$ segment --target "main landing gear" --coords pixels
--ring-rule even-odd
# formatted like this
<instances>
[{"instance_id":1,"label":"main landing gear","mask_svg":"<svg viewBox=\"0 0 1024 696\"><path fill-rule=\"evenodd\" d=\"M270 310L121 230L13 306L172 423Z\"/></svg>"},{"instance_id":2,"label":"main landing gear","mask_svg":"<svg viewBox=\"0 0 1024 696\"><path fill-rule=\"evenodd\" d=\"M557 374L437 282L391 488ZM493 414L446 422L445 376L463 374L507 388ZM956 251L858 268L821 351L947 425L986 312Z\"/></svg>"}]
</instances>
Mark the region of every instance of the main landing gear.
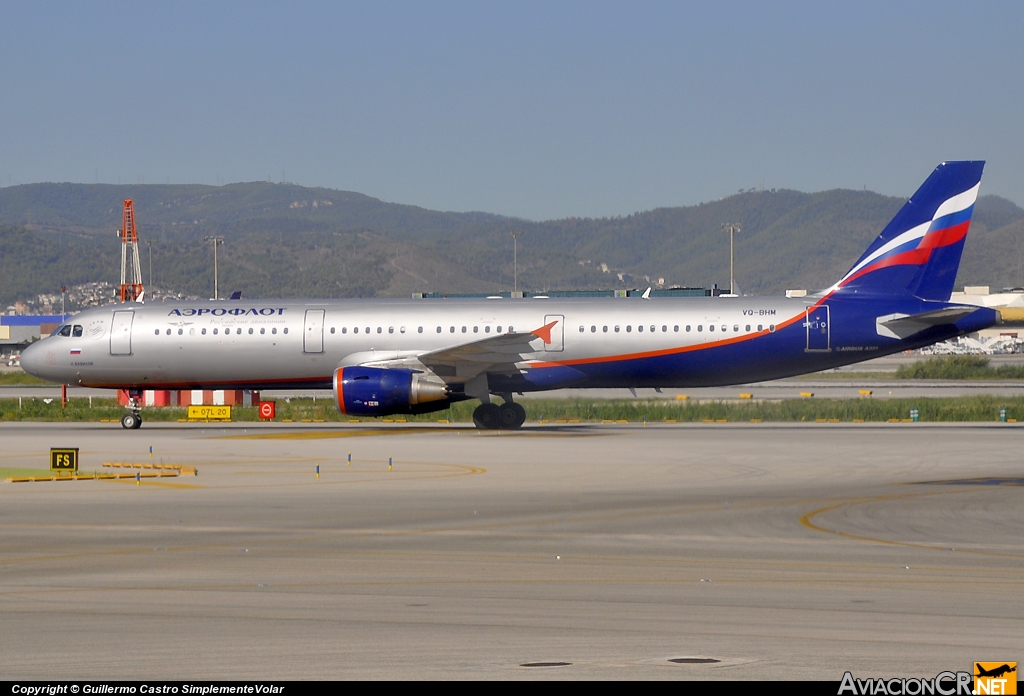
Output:
<instances>
[{"instance_id":1,"label":"main landing gear","mask_svg":"<svg viewBox=\"0 0 1024 696\"><path fill-rule=\"evenodd\" d=\"M512 430L519 429L526 420L525 408L509 399L499 406L493 403L483 403L474 410L473 419L475 426L479 429L499 429Z\"/></svg>"},{"instance_id":2,"label":"main landing gear","mask_svg":"<svg viewBox=\"0 0 1024 696\"><path fill-rule=\"evenodd\" d=\"M140 400L142 395L141 391L135 390L128 390L129 403L128 404L129 412L124 414L120 420L121 424L124 429L138 429L142 426L141 407Z\"/></svg>"}]
</instances>

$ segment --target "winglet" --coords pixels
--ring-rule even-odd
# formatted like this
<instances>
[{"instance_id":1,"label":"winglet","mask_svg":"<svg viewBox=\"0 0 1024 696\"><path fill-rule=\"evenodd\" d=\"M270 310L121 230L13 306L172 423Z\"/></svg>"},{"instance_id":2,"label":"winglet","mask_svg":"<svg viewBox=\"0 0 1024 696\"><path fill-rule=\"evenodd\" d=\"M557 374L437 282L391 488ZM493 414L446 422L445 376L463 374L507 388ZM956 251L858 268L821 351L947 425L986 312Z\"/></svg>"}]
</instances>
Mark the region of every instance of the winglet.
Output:
<instances>
[{"instance_id":1,"label":"winglet","mask_svg":"<svg viewBox=\"0 0 1024 696\"><path fill-rule=\"evenodd\" d=\"M556 320L530 332L532 334L542 339L545 344L549 344L552 342L551 335L551 329L559 322Z\"/></svg>"},{"instance_id":2,"label":"winglet","mask_svg":"<svg viewBox=\"0 0 1024 696\"><path fill-rule=\"evenodd\" d=\"M642 295L642 299L650 299L652 288L648 287L644 293Z\"/></svg>"}]
</instances>

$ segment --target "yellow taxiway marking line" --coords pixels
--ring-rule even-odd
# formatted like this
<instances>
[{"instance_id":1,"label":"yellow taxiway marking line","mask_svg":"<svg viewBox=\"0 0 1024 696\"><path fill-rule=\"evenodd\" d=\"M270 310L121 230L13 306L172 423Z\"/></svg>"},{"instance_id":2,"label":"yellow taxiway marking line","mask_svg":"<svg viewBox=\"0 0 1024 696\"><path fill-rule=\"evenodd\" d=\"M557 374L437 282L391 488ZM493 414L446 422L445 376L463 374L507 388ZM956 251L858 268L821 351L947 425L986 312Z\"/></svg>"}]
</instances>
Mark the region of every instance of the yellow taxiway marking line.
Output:
<instances>
[{"instance_id":1,"label":"yellow taxiway marking line","mask_svg":"<svg viewBox=\"0 0 1024 696\"><path fill-rule=\"evenodd\" d=\"M906 547L937 551L954 552L1016 558L1024 558L1024 554L998 552L973 549L951 548L946 545L941 545L890 540L845 532L820 526L811 521L814 517L827 512L845 507L877 502L943 495L951 495L977 491L978 487L973 486L964 490L873 496L869 497L853 499L819 508L807 513L799 518L800 524L811 530L850 539L894 546Z\"/></svg>"},{"instance_id":2,"label":"yellow taxiway marking line","mask_svg":"<svg viewBox=\"0 0 1024 696\"><path fill-rule=\"evenodd\" d=\"M168 488L187 489L194 489L207 488L207 486L196 484L170 483L165 482L151 481L143 479L138 484L142 486L155 486ZM128 484L133 484L137 483L134 478L126 479L107 479L117 483Z\"/></svg>"},{"instance_id":3,"label":"yellow taxiway marking line","mask_svg":"<svg viewBox=\"0 0 1024 696\"><path fill-rule=\"evenodd\" d=\"M232 435L213 436L218 439L308 440L403 434L439 434L464 433L474 434L483 437L581 437L598 437L617 434L609 432L592 431L582 432L565 426L511 431L480 431L471 425L463 427L450 427L440 428L431 426L364 429L316 430L311 431Z\"/></svg>"},{"instance_id":4,"label":"yellow taxiway marking line","mask_svg":"<svg viewBox=\"0 0 1024 696\"><path fill-rule=\"evenodd\" d=\"M305 430L298 432L288 432L215 436L219 439L246 439L297 440L343 438L352 437L387 435L399 434L447 432L432 428L401 427L401 428L354 429L332 430Z\"/></svg>"}]
</instances>

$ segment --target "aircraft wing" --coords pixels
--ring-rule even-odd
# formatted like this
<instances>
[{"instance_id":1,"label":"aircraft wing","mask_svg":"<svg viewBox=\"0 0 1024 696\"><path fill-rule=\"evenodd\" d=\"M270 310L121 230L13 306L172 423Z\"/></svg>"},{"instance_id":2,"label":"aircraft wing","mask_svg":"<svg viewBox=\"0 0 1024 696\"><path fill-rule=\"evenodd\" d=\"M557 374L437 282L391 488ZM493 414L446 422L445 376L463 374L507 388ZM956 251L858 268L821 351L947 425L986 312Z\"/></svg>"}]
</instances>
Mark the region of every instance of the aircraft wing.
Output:
<instances>
[{"instance_id":1,"label":"aircraft wing","mask_svg":"<svg viewBox=\"0 0 1024 696\"><path fill-rule=\"evenodd\" d=\"M892 314L876 318L876 330L879 335L900 339L904 339L930 327L954 323L960 319L978 310L978 306L953 306L912 315L902 314Z\"/></svg>"},{"instance_id":2,"label":"aircraft wing","mask_svg":"<svg viewBox=\"0 0 1024 696\"><path fill-rule=\"evenodd\" d=\"M551 342L551 329L558 322L555 321L528 333L507 333L434 351L417 356L419 361L443 378L454 377L458 381L463 381L483 372L491 371L516 372L515 363L522 361L524 354L534 353L543 349L543 345Z\"/></svg>"},{"instance_id":3,"label":"aircraft wing","mask_svg":"<svg viewBox=\"0 0 1024 696\"><path fill-rule=\"evenodd\" d=\"M515 365L524 360L524 356L542 351L545 344L551 343L551 330L557 324L557 320L530 332L500 334L429 352L407 351L369 351L350 354L340 362L339 366L361 365L384 368L391 368L427 369L446 383L474 384L466 387L476 393L486 389L486 373L517 374L521 369Z\"/></svg>"}]
</instances>

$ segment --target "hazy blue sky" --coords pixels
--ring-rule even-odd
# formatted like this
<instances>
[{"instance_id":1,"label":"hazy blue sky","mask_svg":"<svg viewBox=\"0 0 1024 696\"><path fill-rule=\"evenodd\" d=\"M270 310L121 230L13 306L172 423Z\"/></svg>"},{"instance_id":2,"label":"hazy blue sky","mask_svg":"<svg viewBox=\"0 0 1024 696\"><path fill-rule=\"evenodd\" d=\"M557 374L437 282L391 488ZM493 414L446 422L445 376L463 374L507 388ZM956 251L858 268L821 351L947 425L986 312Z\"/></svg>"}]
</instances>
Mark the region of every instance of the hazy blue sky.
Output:
<instances>
[{"instance_id":1,"label":"hazy blue sky","mask_svg":"<svg viewBox=\"0 0 1024 696\"><path fill-rule=\"evenodd\" d=\"M907 196L942 159L977 158L989 160L982 191L1024 202L1024 2L602 3L598 2L422 3L24 2L5 1L0 14L0 184L46 181L213 183L269 179L358 191L383 199L443 210L481 210L531 218L611 215L714 199L757 185L813 191L845 186Z\"/></svg>"}]
</instances>

